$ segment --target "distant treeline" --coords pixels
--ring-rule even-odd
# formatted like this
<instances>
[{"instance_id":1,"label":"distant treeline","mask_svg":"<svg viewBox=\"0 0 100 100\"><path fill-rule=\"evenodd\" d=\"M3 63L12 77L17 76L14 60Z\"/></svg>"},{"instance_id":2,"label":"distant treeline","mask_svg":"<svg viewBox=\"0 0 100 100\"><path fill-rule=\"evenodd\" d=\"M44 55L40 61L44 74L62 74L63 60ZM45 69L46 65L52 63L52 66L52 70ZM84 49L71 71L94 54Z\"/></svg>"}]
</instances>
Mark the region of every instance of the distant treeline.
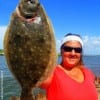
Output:
<instances>
[{"instance_id":1,"label":"distant treeline","mask_svg":"<svg viewBox=\"0 0 100 100\"><path fill-rule=\"evenodd\" d=\"M0 49L0 55L3 55L4 53L3 49Z\"/></svg>"}]
</instances>

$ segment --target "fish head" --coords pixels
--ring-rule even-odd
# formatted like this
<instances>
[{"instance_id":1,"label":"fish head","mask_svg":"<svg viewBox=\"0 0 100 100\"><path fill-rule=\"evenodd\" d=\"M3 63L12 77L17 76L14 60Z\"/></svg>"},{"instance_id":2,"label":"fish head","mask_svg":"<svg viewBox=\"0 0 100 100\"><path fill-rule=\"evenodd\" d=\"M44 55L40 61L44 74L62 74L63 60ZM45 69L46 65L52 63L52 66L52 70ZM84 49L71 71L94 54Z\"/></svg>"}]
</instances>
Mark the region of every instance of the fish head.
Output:
<instances>
[{"instance_id":1,"label":"fish head","mask_svg":"<svg viewBox=\"0 0 100 100\"><path fill-rule=\"evenodd\" d=\"M25 17L26 18L31 18L35 17L40 5L39 0L20 0L20 2L18 6L19 10L21 14L21 16Z\"/></svg>"}]
</instances>

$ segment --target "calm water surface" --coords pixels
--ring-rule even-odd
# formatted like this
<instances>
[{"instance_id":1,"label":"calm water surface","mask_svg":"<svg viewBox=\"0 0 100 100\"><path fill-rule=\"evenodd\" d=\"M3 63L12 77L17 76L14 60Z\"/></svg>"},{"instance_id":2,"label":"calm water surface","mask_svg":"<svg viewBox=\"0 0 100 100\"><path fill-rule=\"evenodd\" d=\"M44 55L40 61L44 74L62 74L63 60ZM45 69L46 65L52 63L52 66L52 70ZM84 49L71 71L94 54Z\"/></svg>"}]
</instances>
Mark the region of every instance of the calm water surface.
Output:
<instances>
[{"instance_id":1,"label":"calm water surface","mask_svg":"<svg viewBox=\"0 0 100 100\"><path fill-rule=\"evenodd\" d=\"M20 86L11 73L8 68L6 63L5 58L4 56L0 56L0 100L9 100L10 97L16 95L14 96L19 96L20 94L21 89ZM92 70L95 74L96 75L99 77L100 77L100 56L85 56L83 59L86 66ZM44 91L38 88L36 88L34 92L34 94L38 93L39 92L44 92ZM58 61L59 64L61 60L61 59L59 56Z\"/></svg>"}]
</instances>

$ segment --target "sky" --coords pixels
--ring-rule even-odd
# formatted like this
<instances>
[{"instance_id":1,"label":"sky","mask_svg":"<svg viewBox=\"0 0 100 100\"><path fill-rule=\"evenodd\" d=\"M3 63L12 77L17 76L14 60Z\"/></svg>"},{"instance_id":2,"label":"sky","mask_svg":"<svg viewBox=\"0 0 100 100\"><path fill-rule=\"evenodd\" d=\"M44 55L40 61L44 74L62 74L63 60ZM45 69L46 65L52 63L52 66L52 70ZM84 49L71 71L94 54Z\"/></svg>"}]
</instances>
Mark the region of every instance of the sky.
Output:
<instances>
[{"instance_id":1,"label":"sky","mask_svg":"<svg viewBox=\"0 0 100 100\"><path fill-rule=\"evenodd\" d=\"M72 33L76 33L80 35L81 35L82 38L84 43L84 54L89 55L100 55L100 0L40 0L41 6L42 4L46 12L50 19L51 23L52 23L55 34L56 43L57 51L59 51L61 41L66 34L70 32ZM9 25L12 13L14 12L16 8L19 3L19 0L0 0L0 36L0 49L3 49L3 42L5 33L8 26Z\"/></svg>"}]
</instances>

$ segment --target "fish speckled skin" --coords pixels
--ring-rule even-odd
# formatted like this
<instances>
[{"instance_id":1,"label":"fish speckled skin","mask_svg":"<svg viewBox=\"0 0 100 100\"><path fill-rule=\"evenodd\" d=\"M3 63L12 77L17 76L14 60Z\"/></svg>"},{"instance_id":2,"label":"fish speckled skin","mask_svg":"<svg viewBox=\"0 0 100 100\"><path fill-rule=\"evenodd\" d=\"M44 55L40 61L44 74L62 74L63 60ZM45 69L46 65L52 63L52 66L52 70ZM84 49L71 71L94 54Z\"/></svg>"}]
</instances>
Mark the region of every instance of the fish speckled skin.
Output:
<instances>
[{"instance_id":1,"label":"fish speckled skin","mask_svg":"<svg viewBox=\"0 0 100 100\"><path fill-rule=\"evenodd\" d=\"M11 17L10 23L6 32L4 39L4 49L5 55L7 62L9 68L13 74L20 84L22 89L21 96L21 100L34 100L32 93L33 88L34 88L37 83L39 84L48 77L54 68L56 61L56 46L54 34L52 26L50 23L49 19L46 14L43 8L39 2L38 0L20 0L20 2L17 8L18 9L14 11Z\"/></svg>"}]
</instances>

